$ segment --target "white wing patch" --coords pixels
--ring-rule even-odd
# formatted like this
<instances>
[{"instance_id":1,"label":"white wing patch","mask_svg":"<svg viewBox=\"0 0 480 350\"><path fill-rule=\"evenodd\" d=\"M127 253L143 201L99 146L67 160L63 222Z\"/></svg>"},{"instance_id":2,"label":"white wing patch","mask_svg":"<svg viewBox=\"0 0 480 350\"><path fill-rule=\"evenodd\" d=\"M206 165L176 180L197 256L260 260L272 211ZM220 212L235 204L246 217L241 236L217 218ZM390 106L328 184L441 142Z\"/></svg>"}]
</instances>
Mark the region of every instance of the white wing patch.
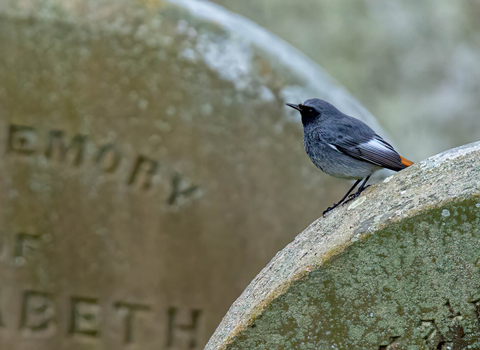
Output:
<instances>
[{"instance_id":1,"label":"white wing patch","mask_svg":"<svg viewBox=\"0 0 480 350\"><path fill-rule=\"evenodd\" d=\"M366 149L373 150L377 150L383 152L387 152L391 149L393 152L393 148L388 144L383 141L376 138L374 138L369 141L364 143L359 144L359 147Z\"/></svg>"},{"instance_id":2,"label":"white wing patch","mask_svg":"<svg viewBox=\"0 0 480 350\"><path fill-rule=\"evenodd\" d=\"M399 156L392 146L381 138L377 136L367 142L362 143L357 146L361 156L364 157L373 163L377 164L384 167L387 166L401 166L400 160Z\"/></svg>"},{"instance_id":3,"label":"white wing patch","mask_svg":"<svg viewBox=\"0 0 480 350\"><path fill-rule=\"evenodd\" d=\"M342 153L335 145L328 143L327 143L331 148L340 153Z\"/></svg>"},{"instance_id":4,"label":"white wing patch","mask_svg":"<svg viewBox=\"0 0 480 350\"><path fill-rule=\"evenodd\" d=\"M350 137L343 138L337 143L329 145L336 150L355 158L367 161L373 164L393 170L397 171L406 168L401 162L401 158L391 145L376 134L372 139L364 142L358 142L354 139Z\"/></svg>"}]
</instances>

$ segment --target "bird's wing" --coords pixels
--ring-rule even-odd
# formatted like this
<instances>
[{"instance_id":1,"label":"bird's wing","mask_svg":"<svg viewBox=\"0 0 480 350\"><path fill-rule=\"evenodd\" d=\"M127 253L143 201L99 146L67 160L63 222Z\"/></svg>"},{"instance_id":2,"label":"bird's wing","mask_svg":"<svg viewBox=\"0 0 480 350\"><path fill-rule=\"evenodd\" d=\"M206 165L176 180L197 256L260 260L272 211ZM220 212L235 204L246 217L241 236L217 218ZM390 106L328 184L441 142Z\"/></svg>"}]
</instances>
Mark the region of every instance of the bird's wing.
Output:
<instances>
[{"instance_id":1,"label":"bird's wing","mask_svg":"<svg viewBox=\"0 0 480 350\"><path fill-rule=\"evenodd\" d=\"M363 134L353 138L351 135L344 135L341 139L340 137L327 143L336 148L338 151L357 159L366 161L371 163L391 170L398 171L407 167L403 164L400 156L389 143L384 140L379 136L375 134L372 136Z\"/></svg>"}]
</instances>

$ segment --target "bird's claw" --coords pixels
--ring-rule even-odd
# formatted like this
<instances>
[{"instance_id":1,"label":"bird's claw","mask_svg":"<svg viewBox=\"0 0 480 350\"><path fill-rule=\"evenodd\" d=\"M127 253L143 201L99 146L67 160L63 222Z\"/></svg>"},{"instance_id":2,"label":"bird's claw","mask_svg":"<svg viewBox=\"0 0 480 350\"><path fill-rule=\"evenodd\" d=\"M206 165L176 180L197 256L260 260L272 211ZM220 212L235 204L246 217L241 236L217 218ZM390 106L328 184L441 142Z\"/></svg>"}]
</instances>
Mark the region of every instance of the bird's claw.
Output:
<instances>
[{"instance_id":1,"label":"bird's claw","mask_svg":"<svg viewBox=\"0 0 480 350\"><path fill-rule=\"evenodd\" d=\"M336 207L335 204L333 207L329 207L322 213L322 217L323 216L327 213L334 209Z\"/></svg>"},{"instance_id":2,"label":"bird's claw","mask_svg":"<svg viewBox=\"0 0 480 350\"><path fill-rule=\"evenodd\" d=\"M364 187L358 191L350 195L345 201L334 204L332 207L328 207L322 214L322 216L331 211L337 207L341 205L343 205L355 199L360 196L361 193L371 185L369 185Z\"/></svg>"},{"instance_id":3,"label":"bird's claw","mask_svg":"<svg viewBox=\"0 0 480 350\"><path fill-rule=\"evenodd\" d=\"M331 207L329 207L321 214L324 215L329 212L331 211L343 203L344 202L340 202L335 204Z\"/></svg>"},{"instance_id":4,"label":"bird's claw","mask_svg":"<svg viewBox=\"0 0 480 350\"><path fill-rule=\"evenodd\" d=\"M357 192L353 194L348 197L347 199L344 203L344 204L349 202L355 199L360 196L361 192Z\"/></svg>"},{"instance_id":5,"label":"bird's claw","mask_svg":"<svg viewBox=\"0 0 480 350\"><path fill-rule=\"evenodd\" d=\"M360 190L356 192L355 193L350 195L348 198L343 204L345 204L355 199L360 196L361 192L362 194L364 190L371 186L372 185L367 185L369 186L366 186Z\"/></svg>"}]
</instances>

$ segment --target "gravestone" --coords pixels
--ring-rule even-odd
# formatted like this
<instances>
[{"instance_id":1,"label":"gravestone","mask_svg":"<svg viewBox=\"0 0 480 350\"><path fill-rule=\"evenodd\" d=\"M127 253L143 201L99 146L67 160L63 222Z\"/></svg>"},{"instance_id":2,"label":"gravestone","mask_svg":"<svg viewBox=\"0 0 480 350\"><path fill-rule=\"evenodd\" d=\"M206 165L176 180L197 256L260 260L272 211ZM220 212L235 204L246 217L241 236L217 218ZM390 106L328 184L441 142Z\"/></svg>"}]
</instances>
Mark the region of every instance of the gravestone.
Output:
<instances>
[{"instance_id":1,"label":"gravestone","mask_svg":"<svg viewBox=\"0 0 480 350\"><path fill-rule=\"evenodd\" d=\"M480 349L480 141L438 155L404 170L369 189L357 199L317 220L276 256L260 273L232 306L208 344L205 350L236 349L368 349L381 350Z\"/></svg>"},{"instance_id":2,"label":"gravestone","mask_svg":"<svg viewBox=\"0 0 480 350\"><path fill-rule=\"evenodd\" d=\"M201 349L230 305L270 257L323 210L341 196L345 185L334 188L332 180L321 175L304 154L298 115L284 106L284 102L297 102L312 96L324 97L347 112L375 125L374 119L338 85L301 54L254 25L213 6L177 1L84 0L0 1L0 277L0 349Z\"/></svg>"}]
</instances>

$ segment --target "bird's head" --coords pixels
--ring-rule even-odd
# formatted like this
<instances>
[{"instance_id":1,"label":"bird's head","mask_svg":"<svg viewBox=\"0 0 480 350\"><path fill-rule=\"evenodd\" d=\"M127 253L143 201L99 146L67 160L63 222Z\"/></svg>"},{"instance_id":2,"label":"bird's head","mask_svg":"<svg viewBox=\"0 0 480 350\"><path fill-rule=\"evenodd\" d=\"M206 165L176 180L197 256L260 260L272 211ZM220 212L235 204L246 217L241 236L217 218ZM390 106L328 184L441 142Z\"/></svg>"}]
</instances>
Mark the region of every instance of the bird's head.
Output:
<instances>
[{"instance_id":1,"label":"bird's head","mask_svg":"<svg viewBox=\"0 0 480 350\"><path fill-rule=\"evenodd\" d=\"M319 99L310 99L298 105L294 104L288 103L286 105L297 110L301 113L303 125L309 124L318 120L322 117L327 117L335 114L339 112L334 106L327 102L323 100Z\"/></svg>"}]
</instances>

